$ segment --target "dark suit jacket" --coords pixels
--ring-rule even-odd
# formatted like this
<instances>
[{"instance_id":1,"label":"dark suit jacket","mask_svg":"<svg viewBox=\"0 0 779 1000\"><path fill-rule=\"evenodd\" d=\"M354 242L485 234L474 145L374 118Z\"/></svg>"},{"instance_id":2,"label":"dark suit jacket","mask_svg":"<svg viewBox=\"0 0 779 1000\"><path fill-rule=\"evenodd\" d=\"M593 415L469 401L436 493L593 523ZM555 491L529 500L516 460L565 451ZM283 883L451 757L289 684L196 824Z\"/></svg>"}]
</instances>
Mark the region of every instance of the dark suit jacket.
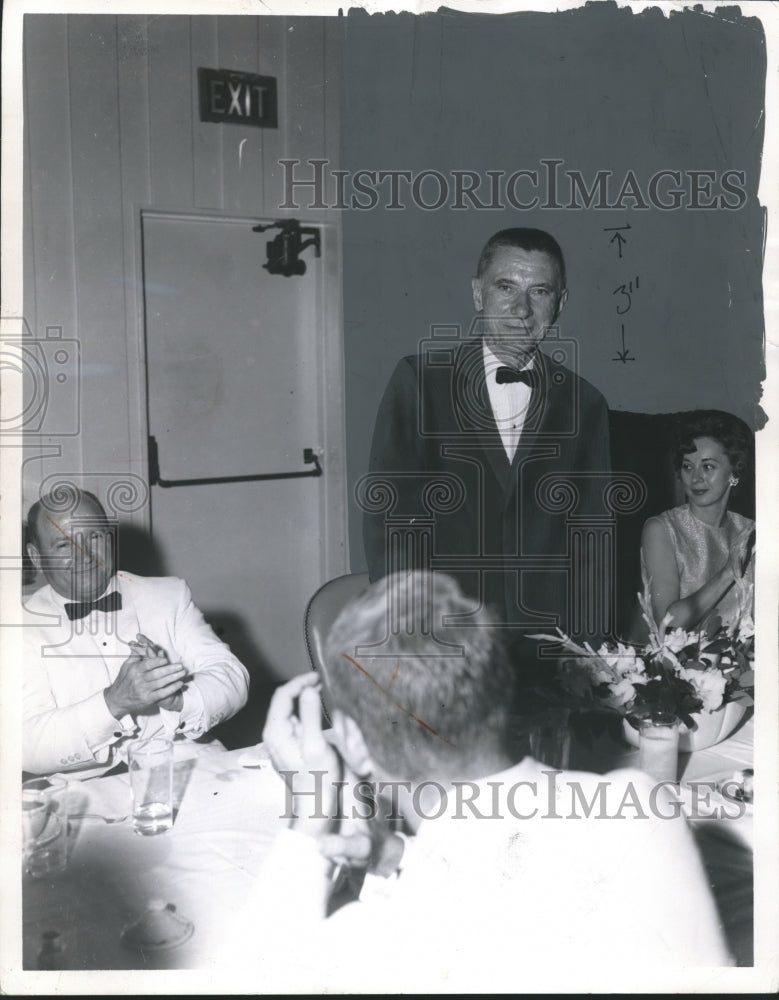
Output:
<instances>
[{"instance_id":1,"label":"dark suit jacket","mask_svg":"<svg viewBox=\"0 0 779 1000\"><path fill-rule=\"evenodd\" d=\"M608 415L605 399L592 385L540 352L536 356L537 381L513 463L509 463L492 412L484 373L482 341L468 340L449 350L428 341L418 355L404 357L396 367L379 407L370 457L370 473L357 495L364 512L364 544L372 581L394 569L429 566L452 573L467 593L477 595L497 611L502 621L530 632L559 625L565 630L584 635L583 629L570 629L570 593L586 562L571 535L571 525L585 526L606 513L603 497L610 473ZM431 549L417 536L432 531ZM404 529L411 541L399 542L396 528ZM389 490L395 502L383 503Z\"/></svg>"}]
</instances>

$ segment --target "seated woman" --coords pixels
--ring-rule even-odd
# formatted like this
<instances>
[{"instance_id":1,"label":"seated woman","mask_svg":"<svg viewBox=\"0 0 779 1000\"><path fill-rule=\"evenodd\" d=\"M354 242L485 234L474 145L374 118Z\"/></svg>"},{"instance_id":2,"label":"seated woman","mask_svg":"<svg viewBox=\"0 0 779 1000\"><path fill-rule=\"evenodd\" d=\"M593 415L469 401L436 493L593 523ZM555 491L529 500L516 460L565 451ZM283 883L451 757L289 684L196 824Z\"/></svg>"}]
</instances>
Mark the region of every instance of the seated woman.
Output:
<instances>
[{"instance_id":1,"label":"seated woman","mask_svg":"<svg viewBox=\"0 0 779 1000\"><path fill-rule=\"evenodd\" d=\"M748 582L753 583L754 521L727 509L730 494L748 470L752 444L751 434L743 423L731 415L717 411L698 411L688 415L678 427L675 465L685 491L687 503L648 519L643 527L641 555L643 580L649 583L653 614L658 625L667 613L671 613L671 627L699 628L717 613L727 626L735 621L739 609L739 590L734 583L743 577Z\"/></svg>"}]
</instances>

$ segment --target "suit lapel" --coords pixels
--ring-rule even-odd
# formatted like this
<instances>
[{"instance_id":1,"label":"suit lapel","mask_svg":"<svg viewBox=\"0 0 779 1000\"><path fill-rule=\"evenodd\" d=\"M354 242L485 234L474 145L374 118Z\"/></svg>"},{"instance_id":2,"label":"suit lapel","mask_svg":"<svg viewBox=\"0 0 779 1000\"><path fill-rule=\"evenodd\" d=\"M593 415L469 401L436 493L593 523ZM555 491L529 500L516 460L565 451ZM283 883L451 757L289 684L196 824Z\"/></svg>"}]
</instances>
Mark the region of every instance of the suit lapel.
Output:
<instances>
[{"instance_id":1,"label":"suit lapel","mask_svg":"<svg viewBox=\"0 0 779 1000\"><path fill-rule=\"evenodd\" d=\"M560 394L554 380L547 357L540 350L536 351L534 363L535 380L530 404L523 427L519 443L514 455L506 488L506 500L508 504L516 490L519 480L520 465L538 455L543 454L550 455L549 448L555 443L546 439L545 432L555 425L555 415L560 405Z\"/></svg>"},{"instance_id":2,"label":"suit lapel","mask_svg":"<svg viewBox=\"0 0 779 1000\"><path fill-rule=\"evenodd\" d=\"M137 611L132 596L132 592L121 579L122 574L118 573L109 586L107 592L116 589L122 596L122 608L107 616L107 629L96 628L97 622L92 615L70 622L62 608L61 613L63 626L70 629L71 638L68 644L67 656L99 656L105 660L126 659L130 652L128 645L130 641L135 639L140 627ZM94 628L90 628L90 620Z\"/></svg>"},{"instance_id":3,"label":"suit lapel","mask_svg":"<svg viewBox=\"0 0 779 1000\"><path fill-rule=\"evenodd\" d=\"M48 584L49 592L45 595L41 595L40 602L45 613L52 616L50 621L60 620L58 626L42 625L42 634L44 638L41 655L46 660L63 658L67 659L102 656L102 651L98 645L96 636L89 631L86 619L69 620L63 605L68 602L55 593Z\"/></svg>"},{"instance_id":4,"label":"suit lapel","mask_svg":"<svg viewBox=\"0 0 779 1000\"><path fill-rule=\"evenodd\" d=\"M530 405L513 461L509 463L496 423L489 398L484 369L482 342L480 338L466 343L458 350L452 376L452 399L454 404L456 425L463 429L470 440L483 451L508 504L517 488L520 464L538 454L548 454L551 442L546 439L546 433L558 425L565 426L568 421L558 419L566 398L556 383L549 360L539 349L536 353L534 367L536 378Z\"/></svg>"},{"instance_id":5,"label":"suit lapel","mask_svg":"<svg viewBox=\"0 0 779 1000\"><path fill-rule=\"evenodd\" d=\"M552 405L552 388L553 384L550 374L548 361L543 353L538 349L535 355L533 370L534 376L533 390L531 400L522 430L522 437L534 442L535 437L548 425L550 409Z\"/></svg>"},{"instance_id":6,"label":"suit lapel","mask_svg":"<svg viewBox=\"0 0 779 1000\"><path fill-rule=\"evenodd\" d=\"M116 628L119 639L126 643L135 639L137 634L142 631L137 608L134 599L133 588L126 574L119 570L116 576L116 588L122 595L122 608L116 615Z\"/></svg>"}]
</instances>

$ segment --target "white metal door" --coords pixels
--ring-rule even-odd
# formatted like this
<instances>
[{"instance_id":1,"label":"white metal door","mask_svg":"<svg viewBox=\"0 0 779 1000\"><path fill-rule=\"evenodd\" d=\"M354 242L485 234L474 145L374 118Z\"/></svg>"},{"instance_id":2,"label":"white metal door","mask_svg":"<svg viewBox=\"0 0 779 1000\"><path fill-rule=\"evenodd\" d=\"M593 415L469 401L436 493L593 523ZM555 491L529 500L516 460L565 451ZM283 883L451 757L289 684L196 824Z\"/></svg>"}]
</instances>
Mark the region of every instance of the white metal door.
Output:
<instances>
[{"instance_id":1,"label":"white metal door","mask_svg":"<svg viewBox=\"0 0 779 1000\"><path fill-rule=\"evenodd\" d=\"M323 262L310 248L301 255L307 266L304 276L270 275L263 267L269 234L252 232L253 221L144 213L142 219L149 433L156 440L159 478L162 482L312 471L315 465L303 463L304 448L322 454L324 395ZM328 574L325 556L327 525L323 486L329 473L325 459L323 476L152 488L151 515L153 539L162 556L165 572L186 578L201 609L256 676L288 677L307 669L302 622L307 600Z\"/></svg>"}]
</instances>

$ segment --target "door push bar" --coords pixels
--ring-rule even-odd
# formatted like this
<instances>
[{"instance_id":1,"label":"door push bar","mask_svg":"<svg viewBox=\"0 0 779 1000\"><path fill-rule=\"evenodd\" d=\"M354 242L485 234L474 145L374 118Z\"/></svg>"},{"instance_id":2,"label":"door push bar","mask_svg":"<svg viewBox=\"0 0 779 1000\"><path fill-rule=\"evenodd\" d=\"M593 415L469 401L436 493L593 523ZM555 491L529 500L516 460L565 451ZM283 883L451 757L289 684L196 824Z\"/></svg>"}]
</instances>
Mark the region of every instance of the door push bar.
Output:
<instances>
[{"instance_id":1,"label":"door push bar","mask_svg":"<svg viewBox=\"0 0 779 1000\"><path fill-rule=\"evenodd\" d=\"M232 476L166 480L160 476L158 445L154 436L149 436L149 477L150 485L165 488L183 487L244 482L314 477L319 477L324 473L314 449L306 447L303 452L303 463L309 465L313 464L314 468L308 470L287 472L255 474Z\"/></svg>"}]
</instances>

